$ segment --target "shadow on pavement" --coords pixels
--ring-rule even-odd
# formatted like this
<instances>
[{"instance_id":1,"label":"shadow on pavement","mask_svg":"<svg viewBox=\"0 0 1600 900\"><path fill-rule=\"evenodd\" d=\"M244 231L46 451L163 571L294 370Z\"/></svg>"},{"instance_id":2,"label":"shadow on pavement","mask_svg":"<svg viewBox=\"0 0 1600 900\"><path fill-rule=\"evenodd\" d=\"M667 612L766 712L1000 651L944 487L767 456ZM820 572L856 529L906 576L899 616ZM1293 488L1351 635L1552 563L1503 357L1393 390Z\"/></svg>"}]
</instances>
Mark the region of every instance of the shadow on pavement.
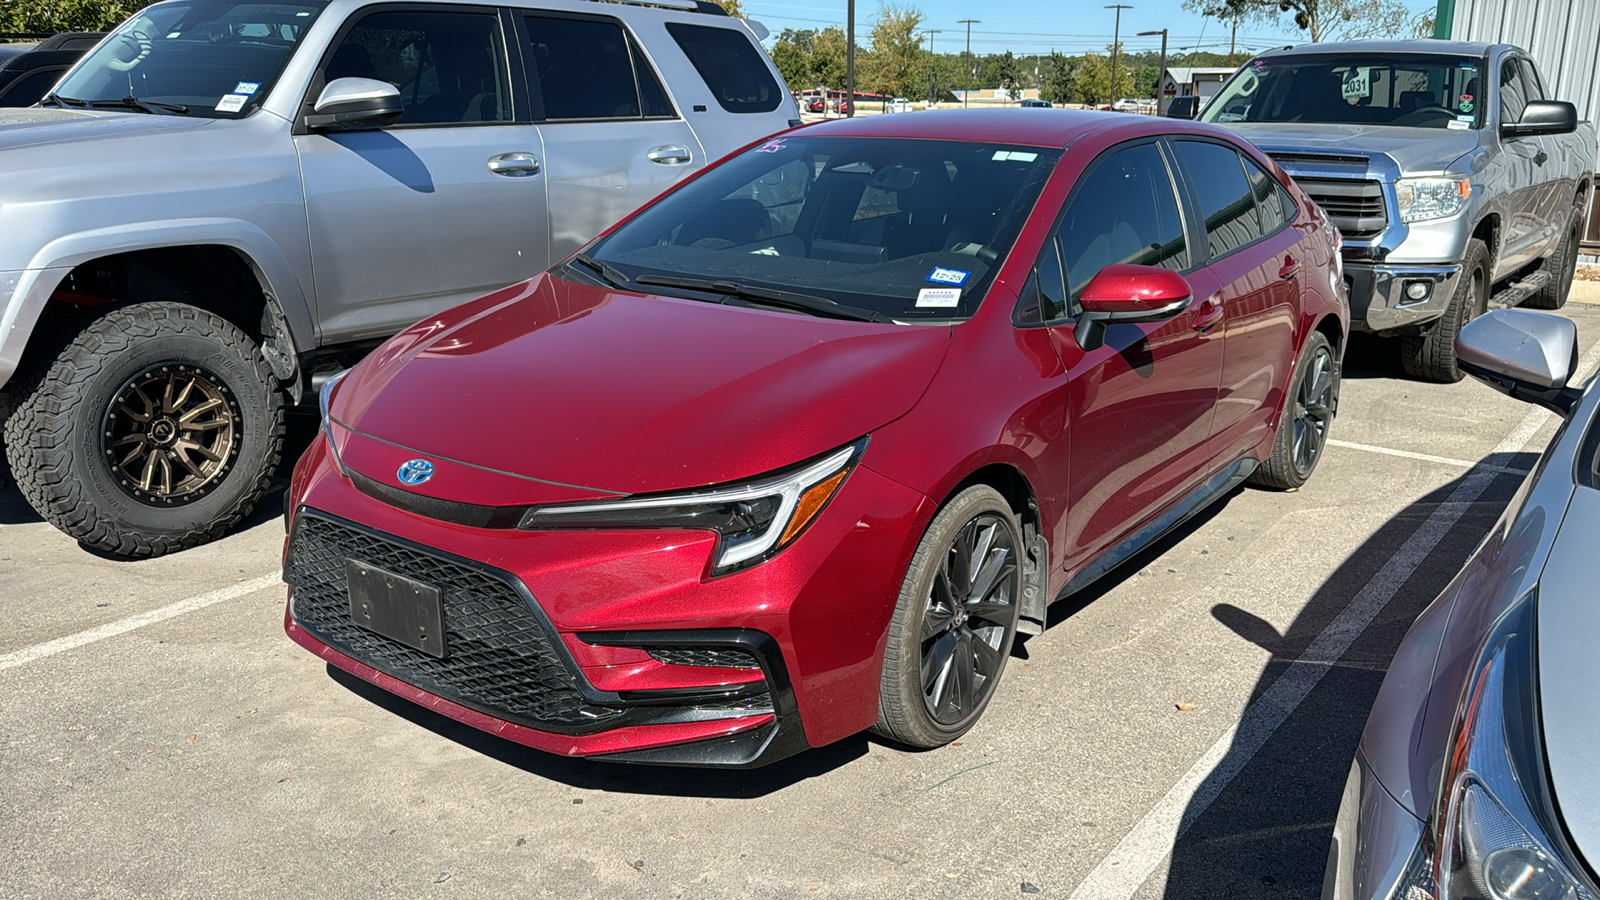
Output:
<instances>
[{"instance_id":1,"label":"shadow on pavement","mask_svg":"<svg viewBox=\"0 0 1600 900\"><path fill-rule=\"evenodd\" d=\"M1243 768L1206 809L1187 809L1183 820L1192 823L1173 850L1164 893L1165 900L1191 900L1319 897L1332 829L1345 779L1372 702L1396 648L1418 613L1445 587L1496 520L1520 483L1519 477L1501 475L1462 516L1336 664L1248 762L1235 757L1243 751L1235 746L1215 771L1226 772L1243 762ZM1228 604L1214 606L1211 614L1241 638L1273 654L1252 692L1253 700L1272 684L1460 484L1459 478L1415 502L1372 535L1329 578L1284 633L1251 611ZM1537 454L1518 454L1508 464L1531 468ZM1207 797L1215 787L1207 782L1195 794Z\"/></svg>"}]
</instances>

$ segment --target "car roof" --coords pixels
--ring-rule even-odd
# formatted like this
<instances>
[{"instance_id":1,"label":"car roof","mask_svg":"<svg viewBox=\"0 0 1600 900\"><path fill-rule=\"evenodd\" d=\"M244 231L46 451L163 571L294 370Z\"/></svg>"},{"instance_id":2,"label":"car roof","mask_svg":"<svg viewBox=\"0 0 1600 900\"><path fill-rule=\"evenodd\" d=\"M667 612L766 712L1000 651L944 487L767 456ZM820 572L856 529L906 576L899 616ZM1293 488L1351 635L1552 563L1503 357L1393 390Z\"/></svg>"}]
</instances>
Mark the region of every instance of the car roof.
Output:
<instances>
[{"instance_id":1,"label":"car roof","mask_svg":"<svg viewBox=\"0 0 1600 900\"><path fill-rule=\"evenodd\" d=\"M847 136L995 142L1038 146L1063 147L1090 133L1104 133L1116 140L1159 134L1189 134L1222 138L1240 144L1239 136L1219 127L1188 121L1099 111L1059 109L1023 114L1020 108L978 110L949 109L924 111L914 116L873 116L831 120L801 127L792 133Z\"/></svg>"},{"instance_id":2,"label":"car roof","mask_svg":"<svg viewBox=\"0 0 1600 900\"><path fill-rule=\"evenodd\" d=\"M1302 44L1297 46L1274 49L1258 54L1265 58L1308 54L1383 53L1407 53L1436 55L1485 56L1494 45L1478 42L1427 40L1365 40Z\"/></svg>"}]
</instances>

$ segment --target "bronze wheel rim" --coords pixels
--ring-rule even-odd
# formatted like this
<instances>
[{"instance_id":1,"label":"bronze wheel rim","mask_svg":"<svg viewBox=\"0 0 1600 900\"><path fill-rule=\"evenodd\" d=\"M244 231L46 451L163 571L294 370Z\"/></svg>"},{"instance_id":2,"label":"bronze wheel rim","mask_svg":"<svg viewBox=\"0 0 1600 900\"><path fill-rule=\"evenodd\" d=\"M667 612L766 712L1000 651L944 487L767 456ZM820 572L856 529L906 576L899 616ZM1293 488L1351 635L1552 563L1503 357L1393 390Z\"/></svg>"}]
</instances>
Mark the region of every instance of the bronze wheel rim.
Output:
<instances>
[{"instance_id":1,"label":"bronze wheel rim","mask_svg":"<svg viewBox=\"0 0 1600 900\"><path fill-rule=\"evenodd\" d=\"M106 413L102 440L105 459L120 489L136 499L153 506L177 506L195 502L219 484L233 465L239 449L241 414L234 396L221 379L201 365L168 363L150 367L129 379L115 394Z\"/></svg>"}]
</instances>

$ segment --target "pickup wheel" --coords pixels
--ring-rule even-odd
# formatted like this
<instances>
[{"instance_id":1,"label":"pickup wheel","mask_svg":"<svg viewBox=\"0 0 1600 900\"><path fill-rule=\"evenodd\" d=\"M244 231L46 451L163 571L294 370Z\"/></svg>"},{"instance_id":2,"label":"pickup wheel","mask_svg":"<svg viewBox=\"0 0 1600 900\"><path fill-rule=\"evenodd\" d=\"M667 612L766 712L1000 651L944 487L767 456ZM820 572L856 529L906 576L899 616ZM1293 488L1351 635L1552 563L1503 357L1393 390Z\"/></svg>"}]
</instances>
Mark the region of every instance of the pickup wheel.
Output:
<instances>
[{"instance_id":1,"label":"pickup wheel","mask_svg":"<svg viewBox=\"0 0 1600 900\"><path fill-rule=\"evenodd\" d=\"M258 346L235 326L206 311L179 303L153 302L116 309L88 325L55 358L34 371L17 392L18 403L4 430L13 477L25 498L47 521L85 545L119 556L144 559L215 540L249 513L266 490L281 453L283 433L282 395Z\"/></svg>"},{"instance_id":2,"label":"pickup wheel","mask_svg":"<svg viewBox=\"0 0 1600 900\"><path fill-rule=\"evenodd\" d=\"M1464 325L1486 310L1488 283L1488 249L1481 240L1473 239L1468 242L1460 280L1443 316L1422 335L1401 337L1401 360L1404 371L1410 377L1427 381L1450 383L1459 381L1465 376L1456 363L1454 341Z\"/></svg>"},{"instance_id":3,"label":"pickup wheel","mask_svg":"<svg viewBox=\"0 0 1600 900\"><path fill-rule=\"evenodd\" d=\"M1328 339L1321 332L1313 332L1307 339L1301 353L1279 423L1271 456L1250 475L1250 482L1259 486L1286 490L1299 488L1308 480L1320 459L1337 406L1340 372Z\"/></svg>"},{"instance_id":4,"label":"pickup wheel","mask_svg":"<svg viewBox=\"0 0 1600 900\"><path fill-rule=\"evenodd\" d=\"M1574 279L1579 245L1582 239L1583 216L1581 210L1574 210L1571 223L1556 252L1544 262L1551 276L1546 285L1524 300L1522 305L1532 309L1547 310L1559 309L1565 305Z\"/></svg>"}]
</instances>

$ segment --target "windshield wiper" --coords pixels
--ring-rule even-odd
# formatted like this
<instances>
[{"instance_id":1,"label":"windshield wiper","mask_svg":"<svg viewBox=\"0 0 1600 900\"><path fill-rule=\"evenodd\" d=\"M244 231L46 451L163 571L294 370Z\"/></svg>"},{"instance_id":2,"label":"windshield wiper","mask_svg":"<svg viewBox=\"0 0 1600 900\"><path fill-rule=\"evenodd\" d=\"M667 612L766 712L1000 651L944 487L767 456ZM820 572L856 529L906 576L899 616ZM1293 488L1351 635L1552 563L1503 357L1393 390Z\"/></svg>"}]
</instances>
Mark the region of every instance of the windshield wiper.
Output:
<instances>
[{"instance_id":1,"label":"windshield wiper","mask_svg":"<svg viewBox=\"0 0 1600 900\"><path fill-rule=\"evenodd\" d=\"M603 282L614 288L623 288L631 281L628 277L610 265L591 256L582 253L574 255L573 260L588 269Z\"/></svg>"},{"instance_id":2,"label":"windshield wiper","mask_svg":"<svg viewBox=\"0 0 1600 900\"><path fill-rule=\"evenodd\" d=\"M144 100L130 95L118 100L99 99L78 101L82 106L92 108L121 108L136 109L149 114L164 114L189 115L189 108L183 105Z\"/></svg>"},{"instance_id":3,"label":"windshield wiper","mask_svg":"<svg viewBox=\"0 0 1600 900\"><path fill-rule=\"evenodd\" d=\"M87 108L91 105L88 101L67 97L51 92L46 95L39 101L40 105L54 105L63 108Z\"/></svg>"},{"instance_id":4,"label":"windshield wiper","mask_svg":"<svg viewBox=\"0 0 1600 900\"><path fill-rule=\"evenodd\" d=\"M750 286L734 281L688 278L677 276L643 275L634 280L637 284L684 288L715 293L745 301L751 305L766 306L830 317L860 321L888 322L893 320L877 311L839 303L828 298L806 294Z\"/></svg>"}]
</instances>

